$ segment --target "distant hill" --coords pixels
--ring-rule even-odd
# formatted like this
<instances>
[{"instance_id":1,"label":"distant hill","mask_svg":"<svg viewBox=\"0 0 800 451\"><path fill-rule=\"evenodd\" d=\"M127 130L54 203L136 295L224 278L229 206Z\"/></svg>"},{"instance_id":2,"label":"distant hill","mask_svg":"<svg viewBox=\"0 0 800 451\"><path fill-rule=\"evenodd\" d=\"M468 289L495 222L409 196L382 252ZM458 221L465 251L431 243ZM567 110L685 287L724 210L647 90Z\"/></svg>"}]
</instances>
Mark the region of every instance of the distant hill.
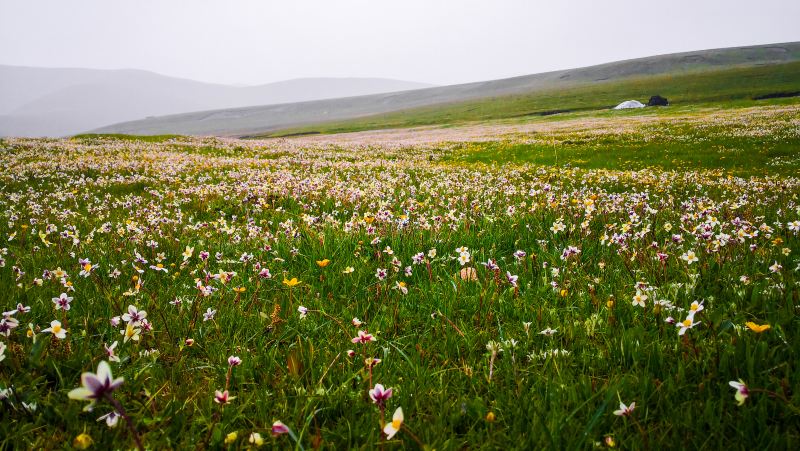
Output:
<instances>
[{"instance_id":1,"label":"distant hill","mask_svg":"<svg viewBox=\"0 0 800 451\"><path fill-rule=\"evenodd\" d=\"M165 76L150 72L137 70L103 70L18 67L0 65L0 136L55 136L68 135L118 122L156 116L201 110L306 101L417 89L432 86L427 84L379 78L304 78L254 86L234 86L206 83Z\"/></svg>"},{"instance_id":2,"label":"distant hill","mask_svg":"<svg viewBox=\"0 0 800 451\"><path fill-rule=\"evenodd\" d=\"M800 88L800 66L794 63L800 60L800 42L697 51L641 58L576 69L571 69L497 80L382 94L286 104L204 111L144 119L100 128L94 131L102 133L215 135L243 136L262 135L287 129L300 132L335 131L442 123L454 120L557 112L565 110L597 108L641 95L664 94L683 96L696 101L718 97L724 92L725 98L746 98L751 95L768 94L775 89ZM728 81L721 85L715 82L717 75Z\"/></svg>"}]
</instances>

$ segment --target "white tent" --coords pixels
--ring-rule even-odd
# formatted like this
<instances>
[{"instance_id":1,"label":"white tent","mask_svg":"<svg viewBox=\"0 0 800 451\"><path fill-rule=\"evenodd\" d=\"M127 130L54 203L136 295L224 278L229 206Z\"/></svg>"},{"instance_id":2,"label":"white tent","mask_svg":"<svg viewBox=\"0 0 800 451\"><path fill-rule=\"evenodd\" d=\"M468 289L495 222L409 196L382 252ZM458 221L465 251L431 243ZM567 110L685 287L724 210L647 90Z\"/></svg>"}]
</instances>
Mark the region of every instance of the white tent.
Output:
<instances>
[{"instance_id":1,"label":"white tent","mask_svg":"<svg viewBox=\"0 0 800 451\"><path fill-rule=\"evenodd\" d=\"M634 100L630 100L623 102L613 108L616 110L624 109L639 108L644 108L645 106L644 104L638 101Z\"/></svg>"}]
</instances>

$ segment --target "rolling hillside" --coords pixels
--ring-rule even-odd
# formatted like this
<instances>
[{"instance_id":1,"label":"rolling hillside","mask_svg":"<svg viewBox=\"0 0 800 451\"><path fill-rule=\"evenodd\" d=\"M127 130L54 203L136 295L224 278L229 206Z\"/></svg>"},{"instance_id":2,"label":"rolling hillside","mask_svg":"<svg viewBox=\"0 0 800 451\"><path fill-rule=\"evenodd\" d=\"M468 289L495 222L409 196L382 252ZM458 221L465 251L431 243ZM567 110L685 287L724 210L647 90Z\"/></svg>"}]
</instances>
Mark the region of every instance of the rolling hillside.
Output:
<instances>
[{"instance_id":1,"label":"rolling hillside","mask_svg":"<svg viewBox=\"0 0 800 451\"><path fill-rule=\"evenodd\" d=\"M331 132L445 123L457 121L508 117L607 107L629 98L647 99L652 94L664 94L674 103L746 99L775 92L800 91L800 43L790 43L699 51L648 57L576 69L571 69L505 79L401 92L307 102L206 111L150 118L103 127L94 131L101 133L157 134L173 133L193 135L260 136L274 134Z\"/></svg>"},{"instance_id":2,"label":"rolling hillside","mask_svg":"<svg viewBox=\"0 0 800 451\"><path fill-rule=\"evenodd\" d=\"M165 76L146 71L129 70L54 69L7 66L0 66L0 136L58 136L72 134L113 123L154 116L210 109L304 101L407 90L431 86L426 84L375 78L312 78L291 80L255 86L241 87L207 83Z\"/></svg>"}]
</instances>

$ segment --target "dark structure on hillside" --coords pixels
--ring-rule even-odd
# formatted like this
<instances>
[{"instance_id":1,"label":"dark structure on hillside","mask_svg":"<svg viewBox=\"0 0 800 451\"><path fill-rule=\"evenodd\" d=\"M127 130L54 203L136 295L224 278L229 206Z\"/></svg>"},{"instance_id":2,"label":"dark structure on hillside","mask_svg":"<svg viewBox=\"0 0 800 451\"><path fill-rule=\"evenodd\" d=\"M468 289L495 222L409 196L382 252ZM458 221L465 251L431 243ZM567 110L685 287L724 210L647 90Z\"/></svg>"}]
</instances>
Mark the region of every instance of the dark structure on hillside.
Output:
<instances>
[{"instance_id":1,"label":"dark structure on hillside","mask_svg":"<svg viewBox=\"0 0 800 451\"><path fill-rule=\"evenodd\" d=\"M655 95L650 98L647 104L647 106L668 106L669 104L667 99L659 95Z\"/></svg>"}]
</instances>

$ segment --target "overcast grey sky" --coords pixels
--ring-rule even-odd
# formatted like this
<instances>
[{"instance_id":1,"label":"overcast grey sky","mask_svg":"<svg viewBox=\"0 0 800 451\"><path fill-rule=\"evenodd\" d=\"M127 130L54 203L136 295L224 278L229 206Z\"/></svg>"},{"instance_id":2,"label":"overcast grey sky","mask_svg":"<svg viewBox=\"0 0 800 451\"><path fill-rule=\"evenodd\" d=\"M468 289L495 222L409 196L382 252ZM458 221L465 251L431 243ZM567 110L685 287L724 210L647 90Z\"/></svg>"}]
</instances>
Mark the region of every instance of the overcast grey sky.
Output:
<instances>
[{"instance_id":1,"label":"overcast grey sky","mask_svg":"<svg viewBox=\"0 0 800 451\"><path fill-rule=\"evenodd\" d=\"M800 0L669 0L659 1L637 0L391 0L129 0L0 0L0 64L54 67L125 68L145 69L169 75L213 82L255 84L300 77L337 76L385 77L443 84L499 78L672 52L800 40Z\"/></svg>"}]
</instances>

